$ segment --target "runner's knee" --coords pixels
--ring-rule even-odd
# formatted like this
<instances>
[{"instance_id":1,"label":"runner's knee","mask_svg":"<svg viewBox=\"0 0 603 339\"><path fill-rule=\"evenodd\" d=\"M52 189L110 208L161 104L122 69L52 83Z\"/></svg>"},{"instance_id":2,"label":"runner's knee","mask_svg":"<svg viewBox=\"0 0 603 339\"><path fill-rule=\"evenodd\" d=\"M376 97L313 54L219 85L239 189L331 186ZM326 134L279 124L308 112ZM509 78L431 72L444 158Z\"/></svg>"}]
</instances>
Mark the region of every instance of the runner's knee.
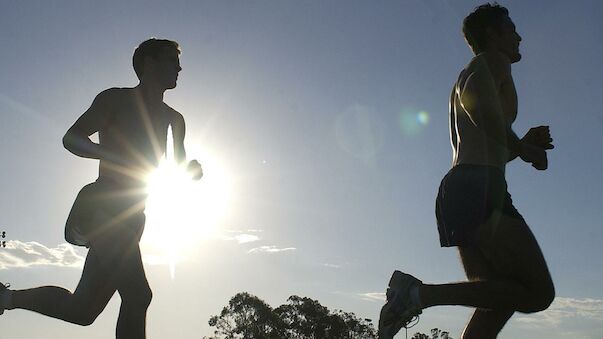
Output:
<instances>
[{"instance_id":1,"label":"runner's knee","mask_svg":"<svg viewBox=\"0 0 603 339\"><path fill-rule=\"evenodd\" d=\"M89 326L94 323L94 322L100 313L99 311L91 309L87 310L81 310L74 312L72 318L71 316L70 322L82 326Z\"/></svg>"},{"instance_id":2,"label":"runner's knee","mask_svg":"<svg viewBox=\"0 0 603 339\"><path fill-rule=\"evenodd\" d=\"M551 282L545 289L541 291L539 299L537 305L537 311L543 311L547 309L552 303L554 301L555 295L554 285Z\"/></svg>"},{"instance_id":3,"label":"runner's knee","mask_svg":"<svg viewBox=\"0 0 603 339\"><path fill-rule=\"evenodd\" d=\"M547 309L551 304L554 300L555 296L555 291L552 282L549 282L544 285L531 291L532 299L529 306L524 310L520 310L521 312L526 313L533 313L543 311Z\"/></svg>"}]
</instances>

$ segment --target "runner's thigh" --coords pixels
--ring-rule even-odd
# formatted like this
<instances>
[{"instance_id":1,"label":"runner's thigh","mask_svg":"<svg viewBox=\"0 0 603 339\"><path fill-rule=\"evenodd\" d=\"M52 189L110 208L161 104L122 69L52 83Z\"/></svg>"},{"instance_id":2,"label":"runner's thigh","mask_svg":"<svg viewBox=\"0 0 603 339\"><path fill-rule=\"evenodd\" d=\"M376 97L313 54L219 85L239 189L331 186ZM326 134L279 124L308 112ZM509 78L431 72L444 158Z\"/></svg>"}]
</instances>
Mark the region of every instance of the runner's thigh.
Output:
<instances>
[{"instance_id":1,"label":"runner's thigh","mask_svg":"<svg viewBox=\"0 0 603 339\"><path fill-rule=\"evenodd\" d=\"M495 337L501 330L514 313L514 311L502 310L494 310L477 308L472 316L470 321L464 331L463 337L469 338L478 337ZM479 248L475 247L459 247L459 252L467 277L470 281L487 280L492 279L501 278L500 273L495 270L490 262L486 258Z\"/></svg>"},{"instance_id":2,"label":"runner's thigh","mask_svg":"<svg viewBox=\"0 0 603 339\"><path fill-rule=\"evenodd\" d=\"M103 269L98 258L92 249L87 255L82 275L77 287L73 294L79 311L87 310L88 313L97 315L101 313L115 292L117 287L111 279L107 271Z\"/></svg>"},{"instance_id":3,"label":"runner's thigh","mask_svg":"<svg viewBox=\"0 0 603 339\"><path fill-rule=\"evenodd\" d=\"M511 217L495 211L489 220L478 228L477 237L477 245L484 256L498 275L519 281L530 290L548 293L554 293L552 281L546 262L539 246L532 232L523 219Z\"/></svg>"}]
</instances>

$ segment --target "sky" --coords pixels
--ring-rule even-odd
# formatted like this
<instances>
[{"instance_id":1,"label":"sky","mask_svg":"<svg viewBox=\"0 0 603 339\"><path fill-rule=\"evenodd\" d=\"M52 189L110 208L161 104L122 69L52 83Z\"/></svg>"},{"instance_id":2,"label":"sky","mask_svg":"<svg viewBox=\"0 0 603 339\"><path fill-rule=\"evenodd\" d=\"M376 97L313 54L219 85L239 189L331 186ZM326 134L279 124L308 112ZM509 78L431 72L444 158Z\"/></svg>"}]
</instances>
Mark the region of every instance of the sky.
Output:
<instances>
[{"instance_id":1,"label":"sky","mask_svg":"<svg viewBox=\"0 0 603 339\"><path fill-rule=\"evenodd\" d=\"M166 92L165 101L185 116L187 154L203 163L205 176L199 183L191 185L185 220L171 220L158 202L147 208L148 225L141 244L147 276L154 294L147 321L148 338L200 338L214 333L207 323L237 292L248 291L276 308L292 294L318 299L323 305L377 321L388 279L395 268L411 273L426 283L443 283L465 279L455 248L439 248L433 203L441 179L451 166L451 150L448 138L448 96L457 75L472 56L461 35L461 21L480 1L459 0L357 1L0 1L1 74L0 89L0 231L5 231L8 248L0 248L0 281L18 289L53 284L73 290L78 282L86 249L66 244L63 235L65 219L80 187L96 179L98 162L74 156L64 149L60 140L68 128L88 108L96 94L107 88L137 85L130 58L137 44L153 36L180 42L182 71L176 89ZM523 59L512 67L519 98L519 114L513 129L521 136L532 126L550 125L556 148L548 153L549 169L542 173L519 161L508 164L507 178L513 201L531 227L542 248L556 286L556 299L548 311L531 315L515 314L499 338L603 338L603 277L600 181L603 116L603 44L603 3L596 1L516 1L503 1L523 40L520 47ZM19 309L0 316L0 334L7 338L112 338L120 303L116 294L92 327L80 327ZM472 310L464 307L427 308L410 334L438 327L458 338Z\"/></svg>"}]
</instances>

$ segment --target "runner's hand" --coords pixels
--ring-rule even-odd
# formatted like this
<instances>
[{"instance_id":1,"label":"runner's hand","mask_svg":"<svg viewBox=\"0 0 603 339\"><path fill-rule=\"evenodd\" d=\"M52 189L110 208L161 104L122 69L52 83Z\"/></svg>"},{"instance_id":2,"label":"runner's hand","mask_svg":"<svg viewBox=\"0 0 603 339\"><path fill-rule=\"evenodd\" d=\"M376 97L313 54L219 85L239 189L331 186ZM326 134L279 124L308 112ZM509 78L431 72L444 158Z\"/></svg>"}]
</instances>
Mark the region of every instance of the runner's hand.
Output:
<instances>
[{"instance_id":1,"label":"runner's hand","mask_svg":"<svg viewBox=\"0 0 603 339\"><path fill-rule=\"evenodd\" d=\"M531 128L521 140L524 143L542 148L546 150L554 149L554 145L552 143L553 139L551 137L549 126L539 126L537 127Z\"/></svg>"},{"instance_id":2,"label":"runner's hand","mask_svg":"<svg viewBox=\"0 0 603 339\"><path fill-rule=\"evenodd\" d=\"M522 143L521 151L519 155L522 160L529 163L538 170L546 170L548 166L547 154L544 148L536 146L526 143Z\"/></svg>"},{"instance_id":3,"label":"runner's hand","mask_svg":"<svg viewBox=\"0 0 603 339\"><path fill-rule=\"evenodd\" d=\"M187 170L192 174L194 175L191 177L195 180L199 180L203 176L203 172L202 168L200 164L197 160L192 160L188 163L187 168Z\"/></svg>"}]
</instances>

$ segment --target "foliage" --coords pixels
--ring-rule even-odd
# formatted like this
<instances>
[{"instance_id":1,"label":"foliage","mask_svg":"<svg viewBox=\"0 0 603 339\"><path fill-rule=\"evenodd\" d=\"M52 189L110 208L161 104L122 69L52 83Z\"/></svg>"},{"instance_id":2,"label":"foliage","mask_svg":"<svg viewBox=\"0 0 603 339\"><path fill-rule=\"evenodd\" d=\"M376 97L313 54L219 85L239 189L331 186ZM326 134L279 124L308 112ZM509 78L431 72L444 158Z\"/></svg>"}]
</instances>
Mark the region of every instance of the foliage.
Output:
<instances>
[{"instance_id":1,"label":"foliage","mask_svg":"<svg viewBox=\"0 0 603 339\"><path fill-rule=\"evenodd\" d=\"M369 339L377 338L375 330L371 320L357 318L354 313L337 310L333 312L314 299L293 295L287 299L287 303L273 309L262 300L245 292L234 295L229 302L228 306L224 307L219 316L212 316L209 321L209 326L216 327L215 336L228 339L243 338L270 339L275 338L317 339L321 338L340 339L354 339L358 338Z\"/></svg>"},{"instance_id":2,"label":"foliage","mask_svg":"<svg viewBox=\"0 0 603 339\"><path fill-rule=\"evenodd\" d=\"M411 339L453 339L449 334L449 332L445 331L443 331L437 328L433 328L432 330L431 328L431 336L428 335L423 333L418 332L413 335Z\"/></svg>"},{"instance_id":3,"label":"foliage","mask_svg":"<svg viewBox=\"0 0 603 339\"><path fill-rule=\"evenodd\" d=\"M276 316L271 307L262 300L254 296L247 293L239 293L230 299L228 306L224 307L219 316L212 316L209 321L209 325L217 328L215 335L224 335L226 339L245 338L253 338L280 339L284 337L284 327L281 320Z\"/></svg>"}]
</instances>

